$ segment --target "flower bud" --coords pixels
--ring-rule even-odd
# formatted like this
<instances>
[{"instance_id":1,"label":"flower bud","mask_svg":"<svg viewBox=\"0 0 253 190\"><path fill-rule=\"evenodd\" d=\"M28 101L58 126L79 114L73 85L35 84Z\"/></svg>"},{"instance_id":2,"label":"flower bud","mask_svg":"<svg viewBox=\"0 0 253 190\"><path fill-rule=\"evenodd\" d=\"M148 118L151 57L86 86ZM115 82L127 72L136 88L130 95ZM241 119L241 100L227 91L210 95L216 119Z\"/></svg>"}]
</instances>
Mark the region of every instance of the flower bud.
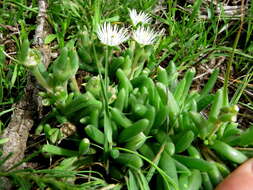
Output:
<instances>
[{"instance_id":1,"label":"flower bud","mask_svg":"<svg viewBox=\"0 0 253 190\"><path fill-rule=\"evenodd\" d=\"M61 84L65 82L75 75L78 69L79 63L78 56L75 50L68 50L68 48L64 47L66 48L63 48L60 55L57 59L53 64L53 75L55 80L54 82L59 84L59 83Z\"/></svg>"},{"instance_id":2,"label":"flower bud","mask_svg":"<svg viewBox=\"0 0 253 190\"><path fill-rule=\"evenodd\" d=\"M88 91L94 95L95 97L99 97L101 92L101 88L100 79L98 76L95 76L91 78L90 79L86 85L85 87L87 91Z\"/></svg>"},{"instance_id":3,"label":"flower bud","mask_svg":"<svg viewBox=\"0 0 253 190\"><path fill-rule=\"evenodd\" d=\"M43 92L38 92L38 95L45 98L46 96L47 98L47 93Z\"/></svg>"},{"instance_id":4,"label":"flower bud","mask_svg":"<svg viewBox=\"0 0 253 190\"><path fill-rule=\"evenodd\" d=\"M221 120L223 122L236 122L237 118L236 114L232 113L227 113L223 114L219 116L219 120Z\"/></svg>"},{"instance_id":5,"label":"flower bud","mask_svg":"<svg viewBox=\"0 0 253 190\"><path fill-rule=\"evenodd\" d=\"M90 145L90 142L88 138L85 138L81 140L79 146L79 155L83 155L87 153L88 153Z\"/></svg>"},{"instance_id":6,"label":"flower bud","mask_svg":"<svg viewBox=\"0 0 253 190\"><path fill-rule=\"evenodd\" d=\"M42 105L45 106L50 106L51 104L49 99L47 98L46 98L42 100Z\"/></svg>"},{"instance_id":7,"label":"flower bud","mask_svg":"<svg viewBox=\"0 0 253 190\"><path fill-rule=\"evenodd\" d=\"M28 51L28 55L25 61L24 60L24 65L29 68L32 68L36 66L40 63L41 63L41 56L39 52L39 51L33 49L29 49Z\"/></svg>"}]
</instances>

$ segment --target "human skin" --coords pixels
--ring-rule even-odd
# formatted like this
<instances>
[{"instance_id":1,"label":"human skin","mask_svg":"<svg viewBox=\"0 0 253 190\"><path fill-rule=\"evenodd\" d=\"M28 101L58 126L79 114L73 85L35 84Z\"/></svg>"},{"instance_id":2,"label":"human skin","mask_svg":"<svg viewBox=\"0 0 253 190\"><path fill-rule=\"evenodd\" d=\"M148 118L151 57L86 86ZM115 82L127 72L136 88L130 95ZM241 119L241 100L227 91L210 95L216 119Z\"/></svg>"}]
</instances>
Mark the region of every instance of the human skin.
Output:
<instances>
[{"instance_id":1,"label":"human skin","mask_svg":"<svg viewBox=\"0 0 253 190\"><path fill-rule=\"evenodd\" d=\"M239 167L233 172L220 184L219 184L215 190L252 190L253 188L253 158L247 161Z\"/></svg>"}]
</instances>

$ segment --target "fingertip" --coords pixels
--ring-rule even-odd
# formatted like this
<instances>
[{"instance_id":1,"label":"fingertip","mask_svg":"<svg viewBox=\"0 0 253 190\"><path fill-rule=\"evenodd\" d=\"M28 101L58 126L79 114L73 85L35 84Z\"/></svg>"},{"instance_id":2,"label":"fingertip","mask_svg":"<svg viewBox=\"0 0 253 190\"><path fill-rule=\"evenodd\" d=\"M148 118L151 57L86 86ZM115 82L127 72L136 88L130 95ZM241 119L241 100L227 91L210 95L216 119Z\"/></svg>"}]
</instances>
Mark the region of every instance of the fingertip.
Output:
<instances>
[{"instance_id":1,"label":"fingertip","mask_svg":"<svg viewBox=\"0 0 253 190\"><path fill-rule=\"evenodd\" d=\"M217 186L216 190L252 190L253 188L253 158L247 161L239 167L226 178L222 183Z\"/></svg>"}]
</instances>

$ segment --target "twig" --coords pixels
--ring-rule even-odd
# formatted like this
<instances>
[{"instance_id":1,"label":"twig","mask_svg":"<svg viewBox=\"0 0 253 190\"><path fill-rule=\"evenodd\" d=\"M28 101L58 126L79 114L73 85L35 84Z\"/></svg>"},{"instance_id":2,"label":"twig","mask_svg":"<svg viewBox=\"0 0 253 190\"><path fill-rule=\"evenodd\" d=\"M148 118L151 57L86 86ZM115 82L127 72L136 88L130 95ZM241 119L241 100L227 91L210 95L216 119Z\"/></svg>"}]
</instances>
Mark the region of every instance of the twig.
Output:
<instances>
[{"instance_id":1,"label":"twig","mask_svg":"<svg viewBox=\"0 0 253 190\"><path fill-rule=\"evenodd\" d=\"M12 112L11 120L4 132L3 137L9 138L9 141L3 145L3 157L10 153L14 153L3 165L3 169L7 170L11 168L23 159L29 132L32 127L34 123L34 117L35 119L37 114L40 100L37 95L38 91L35 80L29 75L27 84L25 90L25 94L19 102L13 105L14 109L13 114ZM48 64L50 56L47 55L43 49L43 43L46 33L45 29L46 27L46 0L38 0L39 9L39 13L37 19L39 24L36 30L35 37L35 43L42 52L43 62L46 66ZM23 168L25 166L19 166L19 169Z\"/></svg>"},{"instance_id":2,"label":"twig","mask_svg":"<svg viewBox=\"0 0 253 190\"><path fill-rule=\"evenodd\" d=\"M207 68L203 70L205 70L207 71L195 77L193 80L196 80L203 77L208 74L213 72L214 69L218 67L224 62L225 58L226 57L221 57L221 58L215 66L216 67L214 67L211 69L206 65ZM201 67L203 68L202 65Z\"/></svg>"},{"instance_id":3,"label":"twig","mask_svg":"<svg viewBox=\"0 0 253 190\"><path fill-rule=\"evenodd\" d=\"M198 79L199 78L203 75L205 75L213 72L214 68L216 68L217 65L219 65L223 62L221 60L221 62L219 61L215 67L212 69L207 66L209 65L205 65L205 67L202 65L200 65L200 68L206 70L206 72L194 78L194 80ZM239 80L235 79L231 80L233 79L229 79L229 81L227 82L229 82L228 86L230 87L234 87L237 83L242 84L243 84L243 82ZM244 89L244 92L250 96L253 97L253 93L246 89ZM218 78L218 79L224 83L225 80L224 77L223 77L219 75ZM252 87L252 84L247 84L247 87Z\"/></svg>"},{"instance_id":4,"label":"twig","mask_svg":"<svg viewBox=\"0 0 253 190\"><path fill-rule=\"evenodd\" d=\"M4 51L2 51L4 55L10 59L11 60L16 62L20 62L18 60L10 56L11 53L9 53L9 54Z\"/></svg>"},{"instance_id":5,"label":"twig","mask_svg":"<svg viewBox=\"0 0 253 190\"><path fill-rule=\"evenodd\" d=\"M38 25L35 32L33 45L37 46L41 53L43 58L43 62L47 69L50 61L51 56L50 58L51 52L49 47L44 44L44 40L48 33L48 28L47 17L46 13L47 5L46 0L38 0L39 6L39 12L37 17L37 21Z\"/></svg>"},{"instance_id":6,"label":"twig","mask_svg":"<svg viewBox=\"0 0 253 190\"><path fill-rule=\"evenodd\" d=\"M213 4L214 8L214 12L216 15L220 15L223 19L228 18L231 20L239 20L243 15L245 11L249 9L248 7L249 7L248 1L246 2L244 6L240 5L242 6L232 5L234 6L227 5L227 3L218 3L217 1L209 0L203 0L203 4L200 9L200 13L199 18L202 19L209 19L207 12L208 12L206 7L210 6L211 2ZM177 5L177 7L183 10L188 12L192 12L192 9L190 8L184 8ZM190 3L193 4L195 3L195 0L188 0L186 1ZM242 7L243 7L243 11L242 12ZM223 13L222 15L220 14Z\"/></svg>"},{"instance_id":7,"label":"twig","mask_svg":"<svg viewBox=\"0 0 253 190\"><path fill-rule=\"evenodd\" d=\"M7 127L4 131L3 138L8 138L9 140L8 142L3 145L3 156L7 156L11 153L13 153L11 157L2 165L2 170L7 170L11 168L16 164L20 162L24 157L24 151L25 153L27 138L28 140L29 131L32 127L34 122L33 117L34 119L34 115L36 108L36 103L33 101L34 97L34 85L32 82L28 82L28 83L25 89L25 94L21 100L17 103L13 105L14 110L11 117L11 120ZM5 186L3 190L7 190L11 189L11 184L9 181L9 184ZM20 169L24 167L24 165L19 166L19 170ZM6 184L8 183L8 179L2 179L5 180Z\"/></svg>"},{"instance_id":8,"label":"twig","mask_svg":"<svg viewBox=\"0 0 253 190\"><path fill-rule=\"evenodd\" d=\"M39 5L39 12L37 18L38 25L37 26L34 37L34 44L36 45L43 46L44 42L44 37L45 39L46 33L47 33L45 29L46 27L46 11L47 5L45 0L40 0L38 1Z\"/></svg>"}]
</instances>

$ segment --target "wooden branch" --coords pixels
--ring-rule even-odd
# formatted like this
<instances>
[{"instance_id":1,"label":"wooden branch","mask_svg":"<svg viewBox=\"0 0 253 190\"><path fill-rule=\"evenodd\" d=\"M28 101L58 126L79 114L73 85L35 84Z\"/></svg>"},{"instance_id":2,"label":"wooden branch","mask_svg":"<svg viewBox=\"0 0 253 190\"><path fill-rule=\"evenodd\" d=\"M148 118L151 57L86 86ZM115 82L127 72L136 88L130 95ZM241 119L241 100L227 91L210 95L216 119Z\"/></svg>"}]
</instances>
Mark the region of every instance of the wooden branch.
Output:
<instances>
[{"instance_id":1,"label":"wooden branch","mask_svg":"<svg viewBox=\"0 0 253 190\"><path fill-rule=\"evenodd\" d=\"M28 75L28 81L25 89L25 93L22 99L17 103L12 106L15 108L12 114L10 123L9 123L2 136L9 139L9 141L3 145L3 156L6 156L12 153L12 155L3 165L3 170L7 171L24 158L24 154L26 149L26 145L30 130L34 123L35 118L38 118L38 114L41 107L41 100L38 96L38 91L37 84L34 78L30 75ZM44 39L47 34L47 30L46 11L47 5L46 0L38 0L39 9L39 13L37 19L38 25L35 32L34 39L34 44L41 52L43 60L43 64L48 66L50 59L50 50L44 44ZM25 166L19 166L19 169L23 168Z\"/></svg>"},{"instance_id":2,"label":"wooden branch","mask_svg":"<svg viewBox=\"0 0 253 190\"><path fill-rule=\"evenodd\" d=\"M43 59L43 63L46 67L47 68L50 62L51 54L50 48L46 45L44 44L44 40L47 35L49 32L49 27L47 21L47 16L46 12L47 6L46 0L38 0L39 6L39 12L37 17L37 21L38 25L35 32L34 39L34 43L33 43L40 51L42 55Z\"/></svg>"},{"instance_id":3,"label":"wooden branch","mask_svg":"<svg viewBox=\"0 0 253 190\"><path fill-rule=\"evenodd\" d=\"M25 90L25 94L21 100L17 103L12 106L15 108L12 114L11 120L7 127L4 131L3 137L7 138L10 140L8 142L3 145L3 156L7 156L8 154L12 153L12 156L4 163L3 168L6 170L10 169L11 167L19 162L23 159L26 146L27 138L28 140L29 130L32 128L34 121L33 119L35 115L36 105L37 104L33 101L35 96L34 91L35 93L35 88L32 82L30 80L27 85ZM22 168L22 165L21 167L18 168Z\"/></svg>"},{"instance_id":4,"label":"wooden branch","mask_svg":"<svg viewBox=\"0 0 253 190\"><path fill-rule=\"evenodd\" d=\"M37 18L37 27L35 31L34 40L34 44L39 46L43 46L44 42L44 38L46 37L47 33L46 29L45 31L47 25L46 18L46 13L47 5L45 0L39 0L38 2L39 8L39 12Z\"/></svg>"}]
</instances>

